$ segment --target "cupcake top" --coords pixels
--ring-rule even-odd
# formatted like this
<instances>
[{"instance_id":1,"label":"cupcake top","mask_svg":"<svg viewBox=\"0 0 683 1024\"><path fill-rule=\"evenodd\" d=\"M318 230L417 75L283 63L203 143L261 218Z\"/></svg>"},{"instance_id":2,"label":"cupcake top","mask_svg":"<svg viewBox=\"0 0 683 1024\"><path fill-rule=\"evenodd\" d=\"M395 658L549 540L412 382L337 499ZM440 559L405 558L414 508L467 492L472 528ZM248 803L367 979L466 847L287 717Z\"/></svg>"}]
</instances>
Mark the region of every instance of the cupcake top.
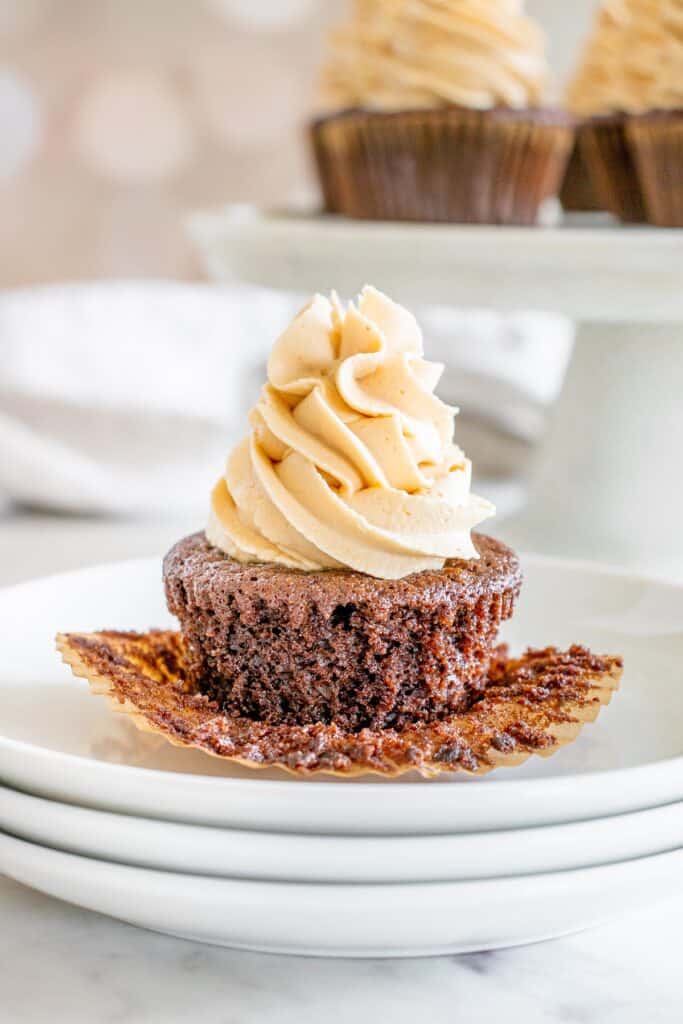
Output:
<instances>
[{"instance_id":1,"label":"cupcake top","mask_svg":"<svg viewBox=\"0 0 683 1024\"><path fill-rule=\"evenodd\" d=\"M592 33L586 45L580 65L568 91L568 105L574 113L587 116L627 113L637 114L653 110L683 108L683 0L607 0L599 10Z\"/></svg>"},{"instance_id":2,"label":"cupcake top","mask_svg":"<svg viewBox=\"0 0 683 1024\"><path fill-rule=\"evenodd\" d=\"M536 23L524 14L524 0L356 0L351 20L336 29L330 37L328 58L322 73L322 106L329 111L356 107L385 110L403 110L453 104L479 110L500 106L522 109L541 104L548 80L544 35Z\"/></svg>"},{"instance_id":3,"label":"cupcake top","mask_svg":"<svg viewBox=\"0 0 683 1024\"><path fill-rule=\"evenodd\" d=\"M455 411L433 395L443 367L424 360L421 331L412 315L373 288L365 287L357 302L344 309L337 298L314 297L276 342L268 362L268 380L250 417L251 434L230 453L224 475L213 490L207 540L239 562L269 562L307 571L347 567L379 578L396 579L424 569L441 569L448 558L478 558L470 533L473 527L495 513L492 505L470 492L471 464L453 441Z\"/></svg>"}]
</instances>

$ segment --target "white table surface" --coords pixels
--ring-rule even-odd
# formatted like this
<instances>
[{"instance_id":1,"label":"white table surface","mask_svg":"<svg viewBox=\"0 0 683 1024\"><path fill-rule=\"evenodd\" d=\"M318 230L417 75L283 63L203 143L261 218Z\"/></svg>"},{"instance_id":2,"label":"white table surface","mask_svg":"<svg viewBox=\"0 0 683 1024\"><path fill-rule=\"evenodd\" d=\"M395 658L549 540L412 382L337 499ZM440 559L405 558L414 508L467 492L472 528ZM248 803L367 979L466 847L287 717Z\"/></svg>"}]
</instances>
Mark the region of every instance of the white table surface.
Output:
<instances>
[{"instance_id":1,"label":"white table surface","mask_svg":"<svg viewBox=\"0 0 683 1024\"><path fill-rule=\"evenodd\" d=\"M497 952L423 960L383 961L327 961L239 953L155 935L58 902L0 877L0 1020L9 1024L136 1024L151 1022L163 1024L201 1020L203 1024L302 1024L313 1022L468 1024L497 1024L501 1019L536 1024L674 1024L683 1019L680 922L683 917L683 892L672 893L670 901L589 932L548 943ZM0 585L99 561L162 553L191 523L140 524L0 515Z\"/></svg>"}]
</instances>

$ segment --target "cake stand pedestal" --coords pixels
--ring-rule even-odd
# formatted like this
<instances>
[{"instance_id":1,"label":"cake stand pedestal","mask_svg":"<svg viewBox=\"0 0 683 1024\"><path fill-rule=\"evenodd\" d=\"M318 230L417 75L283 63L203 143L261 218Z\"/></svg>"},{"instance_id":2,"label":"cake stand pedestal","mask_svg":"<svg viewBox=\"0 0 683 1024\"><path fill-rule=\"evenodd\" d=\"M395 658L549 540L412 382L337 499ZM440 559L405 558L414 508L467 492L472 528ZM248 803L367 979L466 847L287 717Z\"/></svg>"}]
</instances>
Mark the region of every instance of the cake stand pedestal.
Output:
<instances>
[{"instance_id":1,"label":"cake stand pedestal","mask_svg":"<svg viewBox=\"0 0 683 1024\"><path fill-rule=\"evenodd\" d=\"M683 325L674 323L629 324L588 322L580 324L563 391L551 418L548 431L537 456L523 513L506 525L522 547L632 566L659 574L683 577Z\"/></svg>"},{"instance_id":2,"label":"cake stand pedestal","mask_svg":"<svg viewBox=\"0 0 683 1024\"><path fill-rule=\"evenodd\" d=\"M577 338L563 393L554 411L529 484L529 500L522 513L506 523L506 537L528 549L605 561L683 578L683 231L615 226L606 218L572 220L553 228L515 228L369 223L318 216L277 216L230 208L193 216L190 227L212 278L308 293L335 288L348 296L369 281L405 303L434 303L499 311L536 310L566 314L577 323Z\"/></svg>"}]
</instances>

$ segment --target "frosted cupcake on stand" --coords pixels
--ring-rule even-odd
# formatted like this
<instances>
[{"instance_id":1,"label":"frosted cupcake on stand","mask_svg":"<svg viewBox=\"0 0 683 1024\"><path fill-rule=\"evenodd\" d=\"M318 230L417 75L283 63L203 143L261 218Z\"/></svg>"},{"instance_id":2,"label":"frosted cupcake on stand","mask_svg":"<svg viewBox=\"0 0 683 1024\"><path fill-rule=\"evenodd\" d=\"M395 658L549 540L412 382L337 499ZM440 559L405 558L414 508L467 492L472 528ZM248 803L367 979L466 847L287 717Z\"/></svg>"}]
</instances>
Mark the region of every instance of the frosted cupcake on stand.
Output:
<instances>
[{"instance_id":1,"label":"frosted cupcake on stand","mask_svg":"<svg viewBox=\"0 0 683 1024\"><path fill-rule=\"evenodd\" d=\"M569 116L545 106L549 79L543 32L525 13L520 0L357 0L351 19L332 34L322 76L324 114L312 124L314 147L327 210L358 218L514 224L535 224L543 201L558 194L573 140L573 129Z\"/></svg>"},{"instance_id":2,"label":"frosted cupcake on stand","mask_svg":"<svg viewBox=\"0 0 683 1024\"><path fill-rule=\"evenodd\" d=\"M658 225L683 226L683 2L679 0L610 0L602 5L567 96L570 111L588 120L580 129L580 148L604 207L625 222L649 221Z\"/></svg>"}]
</instances>

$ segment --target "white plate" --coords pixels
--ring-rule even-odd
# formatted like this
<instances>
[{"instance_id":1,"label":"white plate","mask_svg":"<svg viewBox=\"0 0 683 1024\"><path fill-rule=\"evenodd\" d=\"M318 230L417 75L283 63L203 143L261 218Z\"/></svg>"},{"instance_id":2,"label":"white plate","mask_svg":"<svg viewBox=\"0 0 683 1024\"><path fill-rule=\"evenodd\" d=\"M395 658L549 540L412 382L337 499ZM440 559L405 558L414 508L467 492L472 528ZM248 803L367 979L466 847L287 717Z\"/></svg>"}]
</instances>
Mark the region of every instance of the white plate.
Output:
<instances>
[{"instance_id":1,"label":"white plate","mask_svg":"<svg viewBox=\"0 0 683 1024\"><path fill-rule=\"evenodd\" d=\"M61 664L52 644L55 631L166 626L171 622L163 602L160 565L154 560L131 561L55 577L0 591L0 619L3 629L0 675L0 780L10 786L58 800L149 817L244 828L298 832L411 834L528 827L632 811L683 800L683 588L597 567L538 558L525 559L526 584L517 613L505 631L514 647L580 641L603 653L623 653L626 667L622 688L594 726L587 727L579 741L546 760L534 758L520 768L477 780L445 776L436 781L309 780L238 768L196 752L173 748L159 737L142 734L122 716L116 716Z\"/></svg>"},{"instance_id":2,"label":"white plate","mask_svg":"<svg viewBox=\"0 0 683 1024\"><path fill-rule=\"evenodd\" d=\"M23 839L72 853L144 867L195 874L273 881L350 883L424 882L492 878L589 867L683 848L683 802L646 811L571 824L496 832L425 836L321 836L223 829L159 821L92 810L45 800L0 787L0 829Z\"/></svg>"},{"instance_id":3,"label":"white plate","mask_svg":"<svg viewBox=\"0 0 683 1024\"><path fill-rule=\"evenodd\" d=\"M63 900L145 927L203 942L271 952L336 956L409 956L464 952L512 945L554 937L592 925L665 895L681 882L683 851L591 869L495 880L405 885L319 885L222 879L147 870L71 855L0 834L0 870L18 881Z\"/></svg>"}]
</instances>

